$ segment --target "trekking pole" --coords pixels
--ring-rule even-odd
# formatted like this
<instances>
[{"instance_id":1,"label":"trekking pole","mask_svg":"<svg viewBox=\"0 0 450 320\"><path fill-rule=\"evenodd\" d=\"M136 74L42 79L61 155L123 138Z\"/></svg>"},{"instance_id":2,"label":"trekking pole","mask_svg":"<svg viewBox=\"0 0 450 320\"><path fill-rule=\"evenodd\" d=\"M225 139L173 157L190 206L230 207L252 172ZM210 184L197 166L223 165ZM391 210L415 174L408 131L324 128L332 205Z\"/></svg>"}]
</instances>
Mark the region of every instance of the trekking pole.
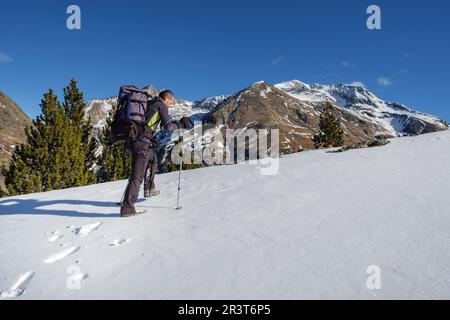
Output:
<instances>
[{"instance_id":1,"label":"trekking pole","mask_svg":"<svg viewBox=\"0 0 450 320\"><path fill-rule=\"evenodd\" d=\"M179 199L181 187L181 177L183 161L183 154L182 149L180 153L181 158L179 168L178 183L177 200L177 204L175 209L178 210L182 209L181 205L180 207L179 204ZM180 143L183 141L182 136L180 136L178 140L178 143Z\"/></svg>"}]
</instances>

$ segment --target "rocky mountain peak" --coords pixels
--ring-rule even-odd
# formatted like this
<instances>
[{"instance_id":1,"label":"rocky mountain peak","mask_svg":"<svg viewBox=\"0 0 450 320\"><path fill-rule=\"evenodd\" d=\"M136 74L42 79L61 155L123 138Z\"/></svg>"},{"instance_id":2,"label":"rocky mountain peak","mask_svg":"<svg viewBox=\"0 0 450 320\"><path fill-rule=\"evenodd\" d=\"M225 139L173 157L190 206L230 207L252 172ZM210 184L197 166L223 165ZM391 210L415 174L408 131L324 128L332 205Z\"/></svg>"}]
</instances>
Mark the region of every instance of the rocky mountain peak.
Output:
<instances>
[{"instance_id":1,"label":"rocky mountain peak","mask_svg":"<svg viewBox=\"0 0 450 320\"><path fill-rule=\"evenodd\" d=\"M0 165L7 162L16 146L25 142L26 138L24 128L32 125L32 121L13 100L4 93L0 91Z\"/></svg>"}]
</instances>

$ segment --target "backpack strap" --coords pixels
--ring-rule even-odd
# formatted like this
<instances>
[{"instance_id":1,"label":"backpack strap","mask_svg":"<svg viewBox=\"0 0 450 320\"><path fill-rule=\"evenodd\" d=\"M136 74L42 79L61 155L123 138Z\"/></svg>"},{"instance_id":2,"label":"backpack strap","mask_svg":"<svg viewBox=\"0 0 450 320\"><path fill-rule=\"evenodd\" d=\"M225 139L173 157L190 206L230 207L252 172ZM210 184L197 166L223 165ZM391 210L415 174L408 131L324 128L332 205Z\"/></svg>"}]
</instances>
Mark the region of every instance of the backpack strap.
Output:
<instances>
[{"instance_id":1,"label":"backpack strap","mask_svg":"<svg viewBox=\"0 0 450 320\"><path fill-rule=\"evenodd\" d=\"M160 114L157 110L150 119L147 124L147 125L153 132L156 131L158 125L161 120Z\"/></svg>"}]
</instances>

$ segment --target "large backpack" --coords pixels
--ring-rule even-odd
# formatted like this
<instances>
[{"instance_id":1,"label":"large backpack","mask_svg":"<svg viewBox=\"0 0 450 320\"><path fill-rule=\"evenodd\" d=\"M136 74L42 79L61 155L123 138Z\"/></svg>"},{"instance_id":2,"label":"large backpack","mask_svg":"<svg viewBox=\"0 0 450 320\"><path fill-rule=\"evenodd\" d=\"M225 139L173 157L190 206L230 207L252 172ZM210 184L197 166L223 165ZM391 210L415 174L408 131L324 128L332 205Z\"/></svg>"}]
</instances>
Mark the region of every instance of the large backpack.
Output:
<instances>
[{"instance_id":1,"label":"large backpack","mask_svg":"<svg viewBox=\"0 0 450 320\"><path fill-rule=\"evenodd\" d=\"M117 104L117 109L111 126L112 132L112 142L115 143L137 138L138 131L136 126L140 125L145 127L145 116L148 100L153 98L148 93L132 85L127 85L120 88Z\"/></svg>"}]
</instances>

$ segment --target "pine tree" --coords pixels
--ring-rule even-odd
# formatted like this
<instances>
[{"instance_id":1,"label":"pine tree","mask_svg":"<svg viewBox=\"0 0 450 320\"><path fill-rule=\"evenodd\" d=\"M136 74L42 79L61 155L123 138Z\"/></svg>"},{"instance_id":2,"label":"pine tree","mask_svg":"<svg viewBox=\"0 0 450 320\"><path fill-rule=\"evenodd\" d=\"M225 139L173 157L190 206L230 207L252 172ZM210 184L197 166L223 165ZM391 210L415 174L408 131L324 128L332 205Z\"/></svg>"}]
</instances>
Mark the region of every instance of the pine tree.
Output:
<instances>
[{"instance_id":1,"label":"pine tree","mask_svg":"<svg viewBox=\"0 0 450 320\"><path fill-rule=\"evenodd\" d=\"M9 167L3 166L2 169L2 173L4 177L7 193L2 192L1 196L10 196L27 193L38 192L42 191L42 182L37 172L33 170L31 151L29 145L23 144L15 148Z\"/></svg>"},{"instance_id":2,"label":"pine tree","mask_svg":"<svg viewBox=\"0 0 450 320\"><path fill-rule=\"evenodd\" d=\"M316 148L321 148L338 147L344 145L343 135L344 133L339 122L332 113L332 109L331 105L327 104L320 116L320 121L319 126L320 132L314 136L313 140Z\"/></svg>"},{"instance_id":3,"label":"pine tree","mask_svg":"<svg viewBox=\"0 0 450 320\"><path fill-rule=\"evenodd\" d=\"M64 97L64 102L61 104L67 117L70 119L71 123L79 127L81 127L85 122L85 110L86 106L83 99L83 94L79 90L77 86L77 80L72 79L67 87L63 89Z\"/></svg>"},{"instance_id":4,"label":"pine tree","mask_svg":"<svg viewBox=\"0 0 450 320\"><path fill-rule=\"evenodd\" d=\"M126 149L124 144L117 144L113 145L110 140L111 138L111 127L113 119L113 115L115 114L117 108L113 107L106 122L106 126L102 130L99 137L99 145L101 146L102 152L97 164L99 168L97 175L98 182L106 182L125 179L129 177L131 166L131 156Z\"/></svg>"},{"instance_id":5,"label":"pine tree","mask_svg":"<svg viewBox=\"0 0 450 320\"><path fill-rule=\"evenodd\" d=\"M58 102L56 96L51 89L44 96L41 102L41 115L36 118L33 122L33 126L25 130L28 142L18 147L14 152L8 169L3 168L3 173L8 191L12 195L34 192L38 192L61 188L65 185L64 178L64 163L54 164L61 158L61 154L68 149L63 142L67 134L68 123L63 111Z\"/></svg>"},{"instance_id":6,"label":"pine tree","mask_svg":"<svg viewBox=\"0 0 450 320\"><path fill-rule=\"evenodd\" d=\"M17 148L14 152L8 168L4 167L2 171L9 194L14 195L26 193L47 191L78 186L83 186L96 181L93 166L95 159L95 144L90 136L91 121L85 119L84 114L85 105L83 101L83 94L76 88L76 83L73 79L70 84L64 91L64 103L60 104L57 97L51 89L45 94L41 102L41 114L33 121L33 125L25 130L27 138L27 142Z\"/></svg>"},{"instance_id":7,"label":"pine tree","mask_svg":"<svg viewBox=\"0 0 450 320\"><path fill-rule=\"evenodd\" d=\"M64 90L64 101L62 105L65 114L68 118L76 140L81 139L79 146L73 146L73 151L75 158L82 152L84 160L84 164L79 167L74 168L74 172L77 172L80 176L80 181L81 185L95 183L96 179L94 171L94 167L97 161L96 156L97 144L95 138L91 136L92 126L90 118L86 118L85 114L86 106L83 96L83 93L78 89L76 80L72 79L69 84Z\"/></svg>"},{"instance_id":8,"label":"pine tree","mask_svg":"<svg viewBox=\"0 0 450 320\"><path fill-rule=\"evenodd\" d=\"M33 127L26 131L29 146L24 146L25 153L20 154L22 159L26 164L26 158L29 154L29 167L33 173L39 174L41 182L40 185L42 189L34 192L53 190L62 188L65 184L61 167L65 167L62 154L68 151L67 147L64 143L68 128L68 122L61 107L58 102L57 97L51 89L44 96L41 105L41 115L36 118L33 122Z\"/></svg>"}]
</instances>

